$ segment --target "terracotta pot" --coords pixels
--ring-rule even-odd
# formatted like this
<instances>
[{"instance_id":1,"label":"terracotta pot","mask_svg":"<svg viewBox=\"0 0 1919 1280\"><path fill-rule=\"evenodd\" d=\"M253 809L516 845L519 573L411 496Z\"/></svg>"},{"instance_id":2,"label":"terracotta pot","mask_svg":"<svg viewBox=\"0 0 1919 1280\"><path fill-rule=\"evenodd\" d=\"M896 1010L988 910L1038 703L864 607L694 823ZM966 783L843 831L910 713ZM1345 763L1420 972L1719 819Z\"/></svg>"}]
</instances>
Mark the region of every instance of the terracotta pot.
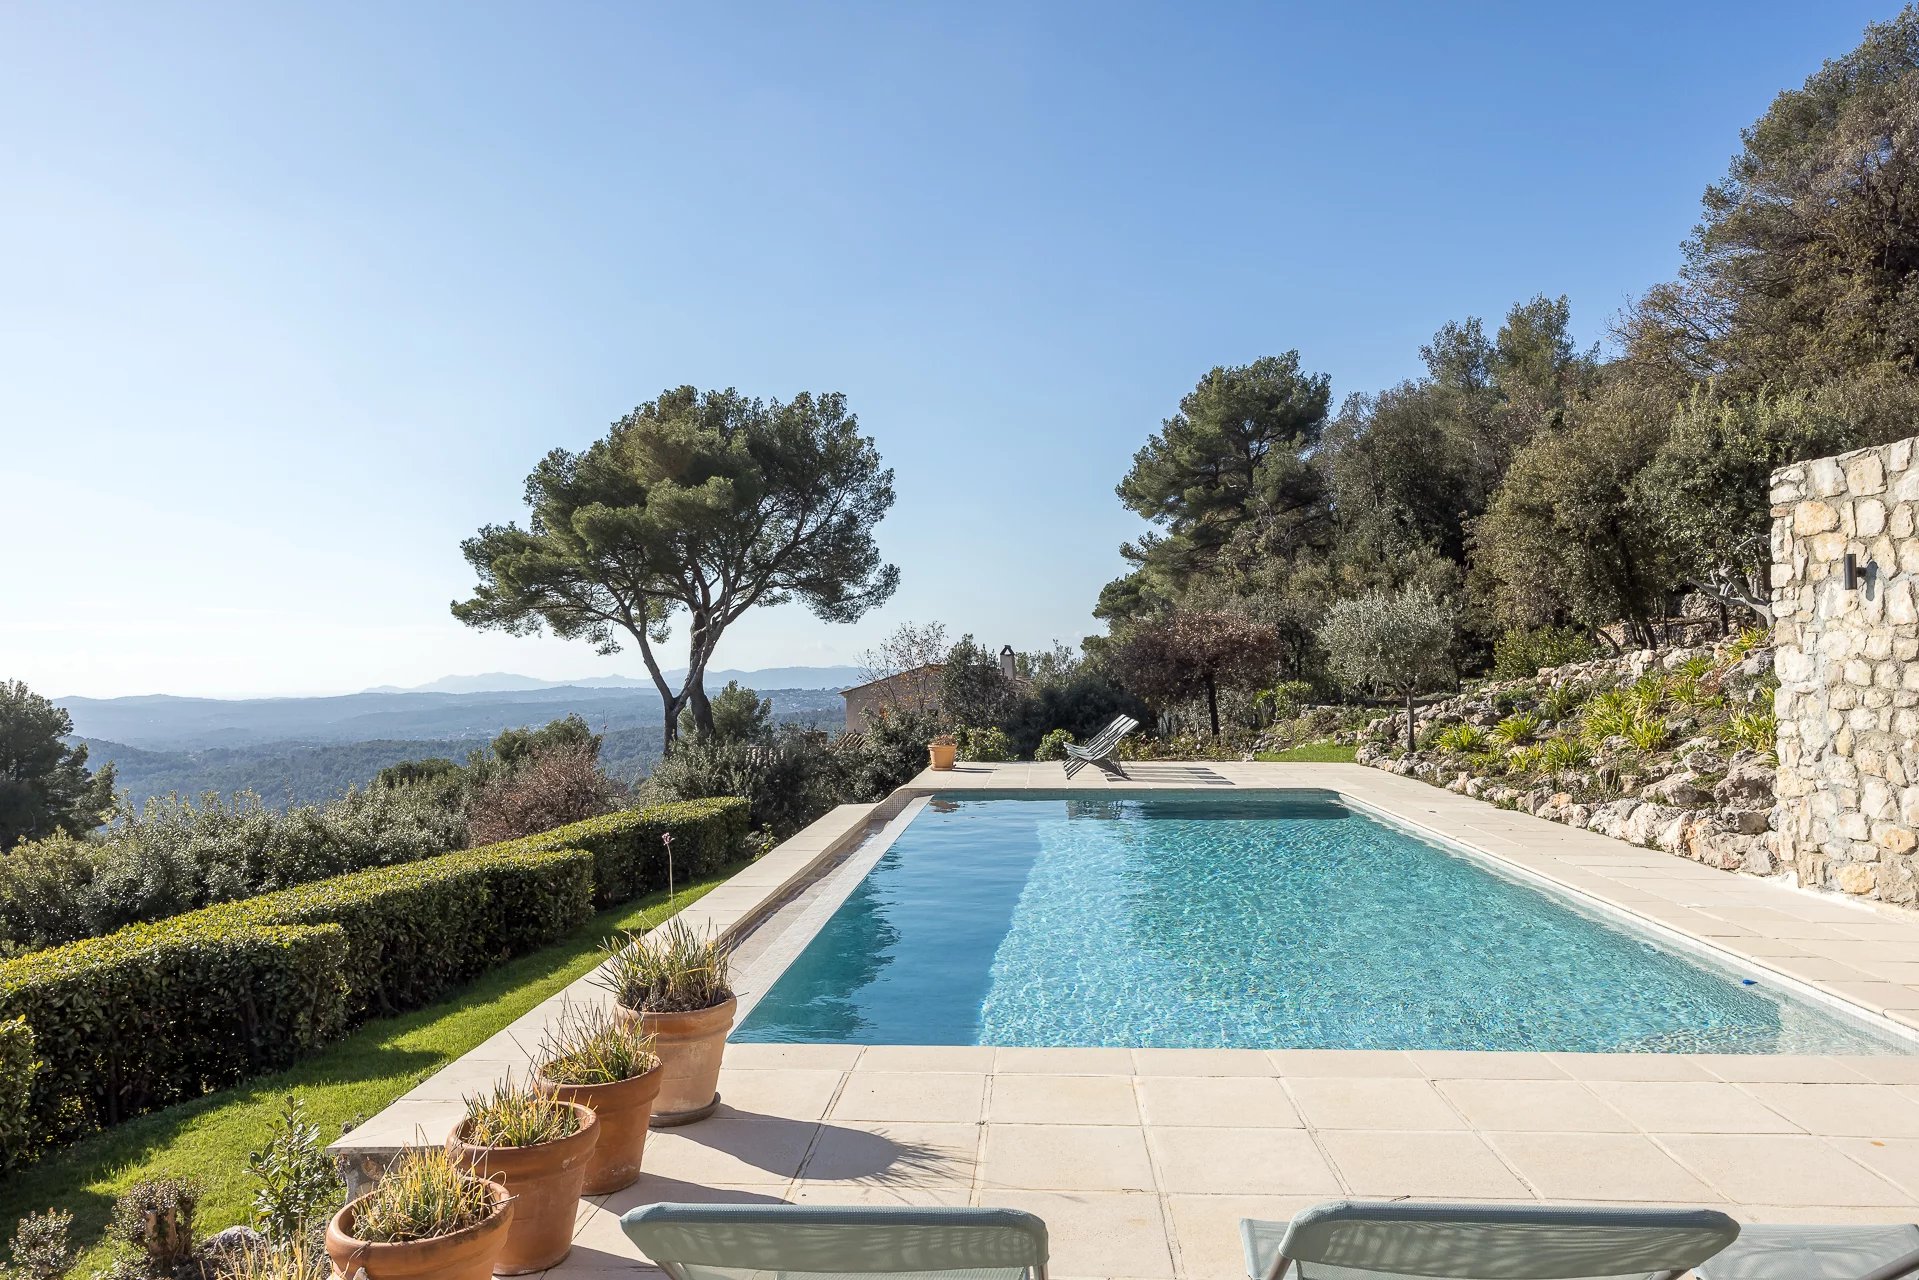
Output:
<instances>
[{"instance_id":1,"label":"terracotta pot","mask_svg":"<svg viewBox=\"0 0 1919 1280\"><path fill-rule=\"evenodd\" d=\"M586 1170L601 1132L596 1117L588 1107L568 1103L580 1116L580 1129L564 1138L530 1147L492 1147L469 1144L462 1136L469 1122L463 1120L448 1138L447 1148L462 1165L504 1186L515 1199L515 1212L492 1273L499 1275L517 1275L544 1270L561 1262L569 1252Z\"/></svg>"},{"instance_id":2,"label":"terracotta pot","mask_svg":"<svg viewBox=\"0 0 1919 1280\"><path fill-rule=\"evenodd\" d=\"M618 1016L627 1021L637 1017L643 1030L656 1038L654 1050L662 1062L662 1083L650 1122L653 1127L670 1127L706 1118L718 1105L717 1085L727 1033L731 1028L737 1007L735 996L704 1010L667 1013L639 1012L617 1005Z\"/></svg>"},{"instance_id":3,"label":"terracotta pot","mask_svg":"<svg viewBox=\"0 0 1919 1280\"><path fill-rule=\"evenodd\" d=\"M931 743L929 747L929 760L931 769L944 771L954 769L957 755L957 744Z\"/></svg>"},{"instance_id":4,"label":"terracotta pot","mask_svg":"<svg viewBox=\"0 0 1919 1280\"><path fill-rule=\"evenodd\" d=\"M597 1118L600 1136L586 1167L582 1194L593 1196L624 1189L640 1177L644 1145L655 1103L665 1077L663 1066L657 1065L641 1075L609 1084L575 1085L558 1083L536 1075L535 1086L543 1095L589 1107Z\"/></svg>"},{"instance_id":5,"label":"terracotta pot","mask_svg":"<svg viewBox=\"0 0 1919 1280\"><path fill-rule=\"evenodd\" d=\"M516 1206L501 1183L492 1182L495 1212L482 1223L445 1236L401 1243L371 1243L356 1238L353 1233L356 1210L367 1198L363 1196L339 1210L327 1224L324 1243L335 1277L352 1278L363 1269L369 1280L488 1280L505 1245Z\"/></svg>"}]
</instances>

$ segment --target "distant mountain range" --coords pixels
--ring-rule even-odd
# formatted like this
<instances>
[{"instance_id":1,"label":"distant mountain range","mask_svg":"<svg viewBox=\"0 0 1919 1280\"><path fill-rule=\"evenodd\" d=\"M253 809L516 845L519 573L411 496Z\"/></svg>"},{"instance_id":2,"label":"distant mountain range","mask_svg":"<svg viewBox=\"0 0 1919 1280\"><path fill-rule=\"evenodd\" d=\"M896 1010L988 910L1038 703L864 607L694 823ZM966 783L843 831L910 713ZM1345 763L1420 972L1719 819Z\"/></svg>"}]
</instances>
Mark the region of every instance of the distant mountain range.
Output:
<instances>
[{"instance_id":1,"label":"distant mountain range","mask_svg":"<svg viewBox=\"0 0 1919 1280\"><path fill-rule=\"evenodd\" d=\"M455 693L522 691L562 688L653 688L650 677L613 674L569 680L548 680L505 672L446 676L421 685L406 687L386 685L369 688L368 693L432 692ZM757 690L784 689L841 689L862 683L865 677L860 668L848 666L786 667L747 671L727 669L707 672L705 684L710 693L733 680ZM667 681L677 687L685 674L684 667L666 671Z\"/></svg>"},{"instance_id":2,"label":"distant mountain range","mask_svg":"<svg viewBox=\"0 0 1919 1280\"><path fill-rule=\"evenodd\" d=\"M150 695L104 699L70 697L55 700L73 717L73 737L88 744L92 765L115 761L121 788L137 801L153 795L254 790L272 804L319 801L368 780L389 763L437 755L459 759L504 729L539 725L575 713L606 737L602 755L610 772L630 779L648 772L660 756L661 704L649 681L619 684L558 685L535 681L525 688L380 690L330 697L221 699ZM859 682L856 669L828 667L708 673L709 693L736 678L772 700L777 719L837 729L844 714L838 689ZM474 676L434 682L525 680L515 676ZM779 684L796 676L806 683Z\"/></svg>"}]
</instances>

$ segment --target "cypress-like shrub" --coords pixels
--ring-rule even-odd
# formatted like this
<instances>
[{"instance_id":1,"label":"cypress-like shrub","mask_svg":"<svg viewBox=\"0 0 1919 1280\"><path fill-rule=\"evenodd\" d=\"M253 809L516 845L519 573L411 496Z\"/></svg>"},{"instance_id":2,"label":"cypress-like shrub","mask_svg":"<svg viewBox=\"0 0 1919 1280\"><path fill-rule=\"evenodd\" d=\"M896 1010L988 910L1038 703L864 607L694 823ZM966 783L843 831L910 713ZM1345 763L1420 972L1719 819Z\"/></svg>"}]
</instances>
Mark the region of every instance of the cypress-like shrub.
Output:
<instances>
[{"instance_id":1,"label":"cypress-like shrub","mask_svg":"<svg viewBox=\"0 0 1919 1280\"><path fill-rule=\"evenodd\" d=\"M749 802L736 796L663 803L591 818L513 842L516 847L530 849L570 847L591 851L594 861L595 903L602 908L626 902L644 893L667 887L666 851L661 836L672 834L675 877L679 884L717 871L742 855L749 830Z\"/></svg>"},{"instance_id":2,"label":"cypress-like shrub","mask_svg":"<svg viewBox=\"0 0 1919 1280\"><path fill-rule=\"evenodd\" d=\"M345 1024L344 933L338 926L251 926L197 915L141 926L0 962L0 1019L22 1018L32 1030L33 1056L41 1063L30 1083L31 1147L38 1149L293 1062L341 1030Z\"/></svg>"},{"instance_id":3,"label":"cypress-like shrub","mask_svg":"<svg viewBox=\"0 0 1919 1280\"><path fill-rule=\"evenodd\" d=\"M39 1065L34 1052L34 1036L24 1018L14 1017L0 1022L0 1173L21 1162L29 1150L31 1105L31 1083Z\"/></svg>"}]
</instances>

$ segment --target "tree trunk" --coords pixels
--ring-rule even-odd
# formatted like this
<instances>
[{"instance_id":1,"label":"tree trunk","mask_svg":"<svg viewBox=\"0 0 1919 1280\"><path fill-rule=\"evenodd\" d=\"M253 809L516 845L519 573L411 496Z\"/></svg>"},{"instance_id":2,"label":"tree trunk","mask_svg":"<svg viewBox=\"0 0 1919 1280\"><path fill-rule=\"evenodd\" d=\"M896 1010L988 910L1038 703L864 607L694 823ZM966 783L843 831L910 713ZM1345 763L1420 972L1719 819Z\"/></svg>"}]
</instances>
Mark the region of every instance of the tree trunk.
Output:
<instances>
[{"instance_id":1,"label":"tree trunk","mask_svg":"<svg viewBox=\"0 0 1919 1280\"><path fill-rule=\"evenodd\" d=\"M703 736L710 736L714 729L710 701L705 693L702 681L691 683L685 692L686 704L691 710L697 732Z\"/></svg>"},{"instance_id":2,"label":"tree trunk","mask_svg":"<svg viewBox=\"0 0 1919 1280\"><path fill-rule=\"evenodd\" d=\"M1405 700L1407 719L1407 749L1409 753L1416 750L1414 694L1410 685L1405 692Z\"/></svg>"},{"instance_id":3,"label":"tree trunk","mask_svg":"<svg viewBox=\"0 0 1919 1280\"><path fill-rule=\"evenodd\" d=\"M1210 676L1205 680L1211 731L1214 740L1220 736L1220 728L1215 681Z\"/></svg>"}]
</instances>

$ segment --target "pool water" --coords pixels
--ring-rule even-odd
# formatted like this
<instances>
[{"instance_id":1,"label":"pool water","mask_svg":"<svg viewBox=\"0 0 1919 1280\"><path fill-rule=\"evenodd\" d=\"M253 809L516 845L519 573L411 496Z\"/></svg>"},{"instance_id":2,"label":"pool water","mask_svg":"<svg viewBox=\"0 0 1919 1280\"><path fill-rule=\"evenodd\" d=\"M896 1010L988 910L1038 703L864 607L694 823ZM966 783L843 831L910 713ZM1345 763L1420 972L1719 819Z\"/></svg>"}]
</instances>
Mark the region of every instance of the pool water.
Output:
<instances>
[{"instance_id":1,"label":"pool water","mask_svg":"<svg viewBox=\"0 0 1919 1280\"><path fill-rule=\"evenodd\" d=\"M944 1045L1516 1050L1760 1053L1898 1053L1913 1047L1863 1022L1768 986L1764 978L1677 953L1562 899L1311 791L1104 796L940 796L921 810L734 1031L734 1041Z\"/></svg>"}]
</instances>

